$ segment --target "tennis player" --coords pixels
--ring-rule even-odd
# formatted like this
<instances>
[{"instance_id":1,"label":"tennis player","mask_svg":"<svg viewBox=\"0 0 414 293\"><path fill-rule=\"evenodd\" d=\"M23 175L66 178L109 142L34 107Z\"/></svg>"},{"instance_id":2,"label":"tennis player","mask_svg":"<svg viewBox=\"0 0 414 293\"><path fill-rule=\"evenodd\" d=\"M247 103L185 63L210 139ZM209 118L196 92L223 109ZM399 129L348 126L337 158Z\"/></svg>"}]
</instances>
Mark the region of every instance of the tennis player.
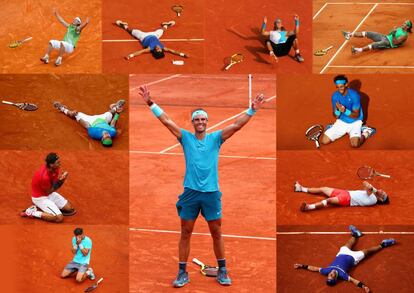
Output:
<instances>
[{"instance_id":1,"label":"tennis player","mask_svg":"<svg viewBox=\"0 0 414 293\"><path fill-rule=\"evenodd\" d=\"M337 119L333 125L328 125L324 134L322 134L319 141L323 144L328 144L340 138L346 134L348 134L350 138L350 143L351 147L358 148L370 137L376 133L376 129L363 125L363 112L361 105L360 96L358 92L348 87L348 78L344 75L339 75L334 78L334 83L337 89L332 95L331 100L333 113L336 118Z\"/></svg>"},{"instance_id":2,"label":"tennis player","mask_svg":"<svg viewBox=\"0 0 414 293\"><path fill-rule=\"evenodd\" d=\"M90 18L88 16L84 24L80 17L75 17L70 25L68 22L67 22L61 17L56 9L54 9L54 13L58 21L67 28L66 33L62 41L56 40L50 40L45 54L40 60L47 65L49 62L50 54L53 49L58 50L59 55L55 62L56 67L62 65L62 59L64 54L70 54L74 51L82 31L90 22Z\"/></svg>"},{"instance_id":3,"label":"tennis player","mask_svg":"<svg viewBox=\"0 0 414 293\"><path fill-rule=\"evenodd\" d=\"M385 239L378 245L370 248L357 251L352 250L353 246L357 243L357 239L363 235L357 228L351 225L349 228L351 232L351 238L341 247L334 260L329 266L322 268L310 265L294 263L294 269L304 269L313 272L318 272L323 275L327 276L326 283L329 286L335 286L339 280L351 282L356 286L363 289L366 292L370 292L370 289L362 282L352 277L348 274L349 270L356 266L366 257L376 253L384 248L394 245L397 242L393 239Z\"/></svg>"},{"instance_id":4,"label":"tennis player","mask_svg":"<svg viewBox=\"0 0 414 293\"><path fill-rule=\"evenodd\" d=\"M266 31L267 17L264 17L261 29L261 34L267 38L266 43L267 48L270 56L274 57L275 61L278 62L278 57L284 56L288 55L293 46L295 53L294 58L298 63L304 62L304 58L300 54L298 37L300 20L299 22L299 16L295 14L294 18L295 22L295 27L293 31L287 31L283 25L281 19L278 17L274 23L274 29L270 31Z\"/></svg>"},{"instance_id":5,"label":"tennis player","mask_svg":"<svg viewBox=\"0 0 414 293\"><path fill-rule=\"evenodd\" d=\"M92 240L85 235L82 228L76 228L74 231L74 236L72 239L72 246L71 251L74 256L71 262L67 264L61 274L61 278L66 278L71 276L76 273L76 282L83 282L87 277L91 280L95 280L95 276L92 267L89 266L90 262L92 247Z\"/></svg>"},{"instance_id":6,"label":"tennis player","mask_svg":"<svg viewBox=\"0 0 414 293\"><path fill-rule=\"evenodd\" d=\"M125 103L125 100L120 100L115 103L109 106L109 111L102 114L96 115L90 115L80 112L76 110L70 110L64 105L59 102L54 102L54 107L69 117L76 120L80 124L87 129L88 134L92 139L99 140L104 147L111 147L113 143L113 139L117 136L117 131L115 127L118 120L121 112L123 111L123 107Z\"/></svg>"},{"instance_id":7,"label":"tennis player","mask_svg":"<svg viewBox=\"0 0 414 293\"><path fill-rule=\"evenodd\" d=\"M363 189L350 191L328 187L323 187L309 188L302 186L297 180L294 185L294 192L302 192L312 194L326 196L324 200L311 204L302 203L300 209L302 212L315 210L333 206L340 206L344 207L355 206L369 206L389 204L389 197L385 191L376 188L366 181L363 181Z\"/></svg>"},{"instance_id":8,"label":"tennis player","mask_svg":"<svg viewBox=\"0 0 414 293\"><path fill-rule=\"evenodd\" d=\"M180 56L186 58L190 57L186 54L166 47L161 43L160 39L166 30L170 27L175 26L175 21L170 21L161 23L161 27L151 32L145 32L138 29L133 29L129 28L128 23L118 20L115 23L117 26L125 30L135 38L138 39L143 47L143 49L132 53L125 57L127 60L145 53L151 53L155 59L160 59L165 57L165 52L168 52L172 54Z\"/></svg>"},{"instance_id":9,"label":"tennis player","mask_svg":"<svg viewBox=\"0 0 414 293\"><path fill-rule=\"evenodd\" d=\"M227 274L225 254L221 228L222 220L221 193L219 189L218 178L218 157L221 145L244 126L259 109L265 98L262 94L256 96L249 109L237 118L234 123L221 130L207 133L208 115L206 111L202 109L194 110L191 115L191 121L194 128L194 133L180 128L152 99L148 89L145 85L140 87L140 94L153 113L160 121L178 140L182 146L186 163L186 169L184 181L184 192L180 195L176 205L178 214L181 219L181 235L179 245L179 269L177 277L173 283L173 287L182 287L190 281L186 268L187 261L190 250L190 240L195 222L200 212L207 221L213 241L214 252L217 259L219 269L217 279L220 284L226 286L231 285L231 280Z\"/></svg>"},{"instance_id":10,"label":"tennis player","mask_svg":"<svg viewBox=\"0 0 414 293\"><path fill-rule=\"evenodd\" d=\"M361 53L365 51L377 50L384 49L397 48L401 46L405 43L408 38L408 32L412 34L412 22L409 20L405 20L402 25L391 30L387 36L383 34L375 32L368 32L364 31L351 33L351 32L342 31L342 33L348 41L351 37L362 38L367 38L373 41L372 43L366 46L361 48L352 46L351 49L352 54L356 54Z\"/></svg>"},{"instance_id":11,"label":"tennis player","mask_svg":"<svg viewBox=\"0 0 414 293\"><path fill-rule=\"evenodd\" d=\"M59 223L63 221L63 216L75 215L76 211L71 204L71 203L56 191L63 185L67 178L69 172L60 172L60 164L61 164L59 156L55 153L49 153L45 160L46 164L36 171L32 179L31 190L32 188L32 201L34 205L21 212L22 217L38 218L45 221Z\"/></svg>"}]
</instances>

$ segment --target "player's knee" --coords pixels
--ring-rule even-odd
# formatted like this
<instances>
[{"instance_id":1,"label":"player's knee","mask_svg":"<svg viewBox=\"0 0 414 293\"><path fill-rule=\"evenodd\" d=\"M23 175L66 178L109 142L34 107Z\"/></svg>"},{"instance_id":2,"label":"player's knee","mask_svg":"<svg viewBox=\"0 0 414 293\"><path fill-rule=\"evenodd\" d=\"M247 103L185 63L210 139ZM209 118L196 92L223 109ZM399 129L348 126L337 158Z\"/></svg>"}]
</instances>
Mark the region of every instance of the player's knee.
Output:
<instances>
[{"instance_id":1,"label":"player's knee","mask_svg":"<svg viewBox=\"0 0 414 293\"><path fill-rule=\"evenodd\" d=\"M62 272L60 277L63 278L67 278L68 275L67 275L65 271Z\"/></svg>"},{"instance_id":2,"label":"player's knee","mask_svg":"<svg viewBox=\"0 0 414 293\"><path fill-rule=\"evenodd\" d=\"M64 215L56 215L54 219L54 220L56 223L60 223L63 222L64 217L62 216Z\"/></svg>"},{"instance_id":3,"label":"player's knee","mask_svg":"<svg viewBox=\"0 0 414 293\"><path fill-rule=\"evenodd\" d=\"M352 148L358 148L360 146L359 141L360 140L351 140L350 144Z\"/></svg>"},{"instance_id":4,"label":"player's knee","mask_svg":"<svg viewBox=\"0 0 414 293\"><path fill-rule=\"evenodd\" d=\"M322 135L321 140L320 138L320 143L325 145L330 143L331 141L326 135Z\"/></svg>"},{"instance_id":5,"label":"player's knee","mask_svg":"<svg viewBox=\"0 0 414 293\"><path fill-rule=\"evenodd\" d=\"M76 281L80 283L81 282L84 280L83 275L84 274L80 275L77 275L76 277Z\"/></svg>"}]
</instances>

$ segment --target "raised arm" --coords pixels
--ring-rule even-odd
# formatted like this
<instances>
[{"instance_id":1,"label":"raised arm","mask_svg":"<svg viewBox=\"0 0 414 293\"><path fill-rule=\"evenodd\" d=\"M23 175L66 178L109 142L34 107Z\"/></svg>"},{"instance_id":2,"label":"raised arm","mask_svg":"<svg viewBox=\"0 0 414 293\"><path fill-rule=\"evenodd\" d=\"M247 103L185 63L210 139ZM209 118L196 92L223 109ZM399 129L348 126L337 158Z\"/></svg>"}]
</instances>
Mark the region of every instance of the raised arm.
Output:
<instances>
[{"instance_id":1,"label":"raised arm","mask_svg":"<svg viewBox=\"0 0 414 293\"><path fill-rule=\"evenodd\" d=\"M297 269L303 269L313 272L319 272L320 270L320 268L315 266L308 265L302 264L296 264L298 263L294 264L294 268Z\"/></svg>"},{"instance_id":2,"label":"raised arm","mask_svg":"<svg viewBox=\"0 0 414 293\"><path fill-rule=\"evenodd\" d=\"M150 108L153 113L170 132L179 139L182 137L181 130L171 119L157 104L153 102L150 96L150 93L147 87L147 85L144 85L139 88L140 92L139 93L143 99L147 104Z\"/></svg>"},{"instance_id":3,"label":"raised arm","mask_svg":"<svg viewBox=\"0 0 414 293\"><path fill-rule=\"evenodd\" d=\"M267 19L266 15L263 20L262 26L261 28L261 32L262 36L270 36L270 32L268 31L266 31Z\"/></svg>"},{"instance_id":4,"label":"raised arm","mask_svg":"<svg viewBox=\"0 0 414 293\"><path fill-rule=\"evenodd\" d=\"M189 58L190 57L186 54L182 52L176 51L172 49L165 47L164 46L164 51L167 52L169 52L175 55L178 55L185 58Z\"/></svg>"},{"instance_id":5,"label":"raised arm","mask_svg":"<svg viewBox=\"0 0 414 293\"><path fill-rule=\"evenodd\" d=\"M299 25L300 21L299 20L299 16L295 14L294 16L294 20L295 24L294 33L297 34L299 33Z\"/></svg>"},{"instance_id":6,"label":"raised arm","mask_svg":"<svg viewBox=\"0 0 414 293\"><path fill-rule=\"evenodd\" d=\"M258 94L254 100L253 100L251 105L249 109L247 110L236 119L233 124L230 125L226 127L222 130L222 139L225 140L229 138L243 127L250 119L260 107L262 103L264 103L265 99L263 94Z\"/></svg>"},{"instance_id":7,"label":"raised arm","mask_svg":"<svg viewBox=\"0 0 414 293\"><path fill-rule=\"evenodd\" d=\"M350 276L349 278L349 282L351 282L358 287L363 289L366 293L370 292L370 290L365 284L358 280Z\"/></svg>"},{"instance_id":8,"label":"raised arm","mask_svg":"<svg viewBox=\"0 0 414 293\"><path fill-rule=\"evenodd\" d=\"M81 26L79 28L79 32L81 32L90 22L90 17L87 17L85 23L81 24Z\"/></svg>"},{"instance_id":9,"label":"raised arm","mask_svg":"<svg viewBox=\"0 0 414 293\"><path fill-rule=\"evenodd\" d=\"M60 23L66 27L70 26L68 25L70 24L66 22L59 14L57 9L54 9L54 14L57 19Z\"/></svg>"},{"instance_id":10,"label":"raised arm","mask_svg":"<svg viewBox=\"0 0 414 293\"><path fill-rule=\"evenodd\" d=\"M140 50L130 54L124 58L127 60L131 60L130 59L140 55L144 53L148 53L150 52L150 48L148 46L147 48Z\"/></svg>"}]
</instances>

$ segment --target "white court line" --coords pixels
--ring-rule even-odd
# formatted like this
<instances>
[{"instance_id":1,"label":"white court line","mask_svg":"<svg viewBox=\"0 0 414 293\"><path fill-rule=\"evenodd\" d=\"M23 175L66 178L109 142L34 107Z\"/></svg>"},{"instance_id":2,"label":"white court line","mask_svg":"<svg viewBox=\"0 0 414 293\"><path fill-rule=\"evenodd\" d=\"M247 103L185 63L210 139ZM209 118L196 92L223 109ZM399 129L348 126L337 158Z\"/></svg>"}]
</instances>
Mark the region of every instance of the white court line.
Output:
<instances>
[{"instance_id":1,"label":"white court line","mask_svg":"<svg viewBox=\"0 0 414 293\"><path fill-rule=\"evenodd\" d=\"M264 160L276 160L276 158L274 157L263 157L245 156L225 155L219 155L220 158L225 158L244 159ZM182 156L185 154L181 153L164 153L147 151L131 150L130 153L137 154L141 154L160 155L167 155L178 156Z\"/></svg>"},{"instance_id":2,"label":"white court line","mask_svg":"<svg viewBox=\"0 0 414 293\"><path fill-rule=\"evenodd\" d=\"M277 232L277 235L342 235L347 234L345 235L350 235L350 232L341 232L343 231L330 232L326 231L322 232L305 232L301 231L303 232ZM397 235L414 235L414 232L389 231L385 231L381 232L382 231L368 232L362 231L363 234L372 235L394 234Z\"/></svg>"},{"instance_id":3,"label":"white court line","mask_svg":"<svg viewBox=\"0 0 414 293\"><path fill-rule=\"evenodd\" d=\"M335 53L325 66L320 72L320 74L322 74L334 59L346 44L349 40L345 40L341 46ZM355 33L358 29L368 17L374 10L378 5L378 3L376 3L371 9L366 16L365 16L354 30L352 33Z\"/></svg>"},{"instance_id":4,"label":"white court line","mask_svg":"<svg viewBox=\"0 0 414 293\"><path fill-rule=\"evenodd\" d=\"M331 2L333 3L328 3L329 5L333 4L344 5L350 5L348 4L355 5L371 5L375 4L384 5L414 5L414 3L401 2L397 3L386 3L368 2Z\"/></svg>"},{"instance_id":5,"label":"white court line","mask_svg":"<svg viewBox=\"0 0 414 293\"><path fill-rule=\"evenodd\" d=\"M149 85L152 85L163 82L164 81L179 77L180 76L182 75L180 74L174 74L176 75L172 75L158 80L156 80L152 82L146 83L147 87ZM132 88L131 86L130 91L134 91L140 87L141 85L133 87Z\"/></svg>"},{"instance_id":6,"label":"white court line","mask_svg":"<svg viewBox=\"0 0 414 293\"><path fill-rule=\"evenodd\" d=\"M222 234L223 237L230 238L246 239L261 240L276 241L276 237L269 237L249 236L238 235L226 234ZM145 229L138 228L129 228L130 231L140 232L161 233L176 234L180 234L181 232L180 231L168 230ZM192 235L211 236L211 234L209 233L205 233L193 232Z\"/></svg>"},{"instance_id":7,"label":"white court line","mask_svg":"<svg viewBox=\"0 0 414 293\"><path fill-rule=\"evenodd\" d=\"M329 3L325 3L313 17L313 21L322 11Z\"/></svg>"},{"instance_id":8,"label":"white court line","mask_svg":"<svg viewBox=\"0 0 414 293\"><path fill-rule=\"evenodd\" d=\"M184 41L190 42L194 41L195 42L200 42L206 40L202 38L190 38L166 39L162 39L161 37L160 41L167 42L180 42ZM116 40L102 40L102 42L107 43L114 43L131 42L136 42L139 40L133 39L118 39Z\"/></svg>"},{"instance_id":9,"label":"white court line","mask_svg":"<svg viewBox=\"0 0 414 293\"><path fill-rule=\"evenodd\" d=\"M243 111L237 114L232 116L232 117L227 118L224 120L216 124L211 126L212 127L207 128L207 132L208 131L217 127L239 116L247 111L248 110L243 110ZM180 145L180 143L178 143L160 151L160 153L164 153ZM266 98L266 102L268 102L276 98L276 95L275 95L271 97L267 99Z\"/></svg>"},{"instance_id":10,"label":"white court line","mask_svg":"<svg viewBox=\"0 0 414 293\"><path fill-rule=\"evenodd\" d=\"M400 69L410 69L414 68L414 66L372 66L368 65L364 66L364 65L359 66L343 65L331 65L330 68L366 68L378 68L391 69L395 68Z\"/></svg>"}]
</instances>

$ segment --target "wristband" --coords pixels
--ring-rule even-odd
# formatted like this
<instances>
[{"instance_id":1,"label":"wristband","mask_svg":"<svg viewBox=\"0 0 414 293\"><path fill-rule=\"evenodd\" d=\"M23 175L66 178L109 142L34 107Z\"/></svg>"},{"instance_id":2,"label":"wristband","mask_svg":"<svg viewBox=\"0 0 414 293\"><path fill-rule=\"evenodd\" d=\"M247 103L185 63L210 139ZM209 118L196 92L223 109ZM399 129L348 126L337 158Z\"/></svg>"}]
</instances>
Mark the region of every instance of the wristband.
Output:
<instances>
[{"instance_id":1,"label":"wristband","mask_svg":"<svg viewBox=\"0 0 414 293\"><path fill-rule=\"evenodd\" d=\"M361 288L366 285L360 281L357 285L357 286Z\"/></svg>"},{"instance_id":2,"label":"wristband","mask_svg":"<svg viewBox=\"0 0 414 293\"><path fill-rule=\"evenodd\" d=\"M266 24L264 21L262 24L261 30L265 30L266 26Z\"/></svg>"},{"instance_id":3,"label":"wristband","mask_svg":"<svg viewBox=\"0 0 414 293\"><path fill-rule=\"evenodd\" d=\"M156 104L154 102L150 107L150 108L153 113L157 118L162 115L164 111Z\"/></svg>"},{"instance_id":4,"label":"wristband","mask_svg":"<svg viewBox=\"0 0 414 293\"><path fill-rule=\"evenodd\" d=\"M341 113L337 108L334 112L334 113L336 116L340 116Z\"/></svg>"},{"instance_id":5,"label":"wristband","mask_svg":"<svg viewBox=\"0 0 414 293\"><path fill-rule=\"evenodd\" d=\"M75 244L73 247L74 250L77 250L78 249L78 245Z\"/></svg>"},{"instance_id":6,"label":"wristband","mask_svg":"<svg viewBox=\"0 0 414 293\"><path fill-rule=\"evenodd\" d=\"M81 250L85 249L83 248L85 247L81 244L78 245Z\"/></svg>"},{"instance_id":7,"label":"wristband","mask_svg":"<svg viewBox=\"0 0 414 293\"><path fill-rule=\"evenodd\" d=\"M295 26L297 26L298 28L299 24L299 19L295 19Z\"/></svg>"},{"instance_id":8,"label":"wristband","mask_svg":"<svg viewBox=\"0 0 414 293\"><path fill-rule=\"evenodd\" d=\"M184 57L185 57L185 54L183 53L179 53L179 56Z\"/></svg>"},{"instance_id":9,"label":"wristband","mask_svg":"<svg viewBox=\"0 0 414 293\"><path fill-rule=\"evenodd\" d=\"M247 115L252 116L256 113L256 110L255 110L250 107L246 112Z\"/></svg>"},{"instance_id":10,"label":"wristband","mask_svg":"<svg viewBox=\"0 0 414 293\"><path fill-rule=\"evenodd\" d=\"M349 116L353 113L348 109L345 109L347 110L343 113L348 116Z\"/></svg>"},{"instance_id":11,"label":"wristband","mask_svg":"<svg viewBox=\"0 0 414 293\"><path fill-rule=\"evenodd\" d=\"M377 193L378 190L374 187L372 185L372 191L374 194Z\"/></svg>"},{"instance_id":12,"label":"wristband","mask_svg":"<svg viewBox=\"0 0 414 293\"><path fill-rule=\"evenodd\" d=\"M117 113L116 113L113 118L114 121L117 121L118 120L120 115Z\"/></svg>"}]
</instances>

